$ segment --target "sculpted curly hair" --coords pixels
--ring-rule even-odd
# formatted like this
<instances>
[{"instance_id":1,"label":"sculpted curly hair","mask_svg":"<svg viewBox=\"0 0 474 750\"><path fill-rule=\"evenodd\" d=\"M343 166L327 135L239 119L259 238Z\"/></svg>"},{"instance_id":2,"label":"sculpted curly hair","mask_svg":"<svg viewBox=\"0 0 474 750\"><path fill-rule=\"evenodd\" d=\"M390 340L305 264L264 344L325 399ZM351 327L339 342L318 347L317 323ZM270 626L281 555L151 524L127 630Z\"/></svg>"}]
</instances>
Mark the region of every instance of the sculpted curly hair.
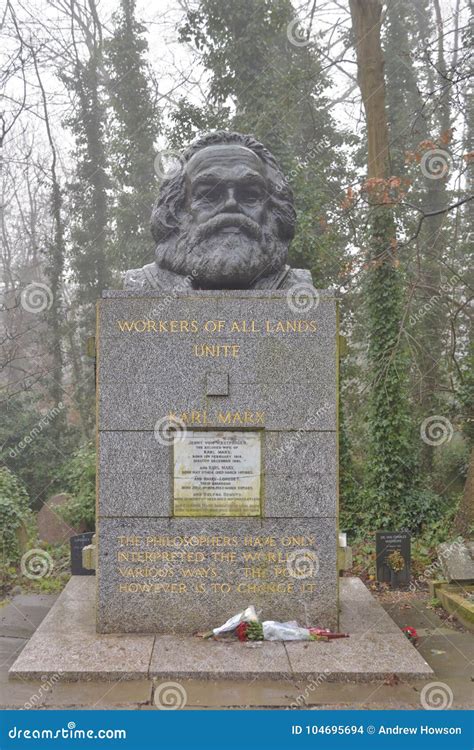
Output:
<instances>
[{"instance_id":1,"label":"sculpted curly hair","mask_svg":"<svg viewBox=\"0 0 474 750\"><path fill-rule=\"evenodd\" d=\"M185 199L185 167L193 155L204 148L215 145L236 144L247 148L255 153L265 165L269 179L270 200L272 212L275 217L280 238L289 241L294 237L296 217L292 192L287 181L271 153L258 141L252 136L228 131L220 130L205 135L195 141L186 149L181 158L181 166L178 172L163 181L158 198L153 208L151 219L151 229L152 235L156 242L160 243L179 231L181 221L180 215L184 207Z\"/></svg>"}]
</instances>

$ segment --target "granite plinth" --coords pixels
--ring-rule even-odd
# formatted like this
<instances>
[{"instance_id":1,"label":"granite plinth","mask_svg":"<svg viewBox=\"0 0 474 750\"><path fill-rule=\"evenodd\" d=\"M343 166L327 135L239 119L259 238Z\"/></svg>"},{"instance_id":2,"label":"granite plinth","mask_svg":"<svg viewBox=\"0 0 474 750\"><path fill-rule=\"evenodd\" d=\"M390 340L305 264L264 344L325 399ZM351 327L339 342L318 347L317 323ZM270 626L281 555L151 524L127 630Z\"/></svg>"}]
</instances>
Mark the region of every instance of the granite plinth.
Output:
<instances>
[{"instance_id":1,"label":"granite plinth","mask_svg":"<svg viewBox=\"0 0 474 750\"><path fill-rule=\"evenodd\" d=\"M97 630L104 633L134 632L191 634L226 620L229 614L254 603L265 617L282 620L296 618L304 625L323 620L328 627L337 627L337 333L335 300L329 293L319 292L316 303L296 308L294 299L283 290L269 293L236 291L137 296L132 293L106 293L98 306L98 419L99 443L98 504ZM176 449L166 430L170 415L175 419L183 444ZM226 433L220 457L213 456L204 446L221 433ZM230 450L232 441L242 447ZM170 543L168 537L184 540Z\"/></svg>"},{"instance_id":2,"label":"granite plinth","mask_svg":"<svg viewBox=\"0 0 474 750\"><path fill-rule=\"evenodd\" d=\"M242 644L207 641L185 636L103 635L95 633L94 579L73 576L48 615L39 626L10 669L10 678L24 680L40 678L44 680L59 676L61 681L135 679L153 678L157 682L168 680L215 680L217 685L240 679L265 684L269 681L284 679L294 684L306 685L308 679L332 682L350 681L365 682L379 681L393 675L403 679L429 680L434 676L431 668L370 594L359 579L341 578L341 629L350 632L350 638L331 642Z\"/></svg>"}]
</instances>

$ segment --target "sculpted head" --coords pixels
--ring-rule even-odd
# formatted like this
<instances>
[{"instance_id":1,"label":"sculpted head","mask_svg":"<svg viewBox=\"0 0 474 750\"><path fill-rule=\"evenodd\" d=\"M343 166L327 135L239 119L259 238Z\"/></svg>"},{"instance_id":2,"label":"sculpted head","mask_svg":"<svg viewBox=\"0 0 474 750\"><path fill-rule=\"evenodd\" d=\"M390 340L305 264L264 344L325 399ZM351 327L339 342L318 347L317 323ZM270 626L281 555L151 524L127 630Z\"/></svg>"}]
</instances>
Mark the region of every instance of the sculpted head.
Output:
<instances>
[{"instance_id":1,"label":"sculpted head","mask_svg":"<svg viewBox=\"0 0 474 750\"><path fill-rule=\"evenodd\" d=\"M158 266L183 276L192 276L197 286L204 289L247 288L257 280L276 272L285 265L289 244L294 235L295 213L291 191L272 155L254 137L223 131L216 131L194 142L183 155L180 170L163 182L159 197L153 209L151 224L153 237L157 243L156 260Z\"/></svg>"}]
</instances>

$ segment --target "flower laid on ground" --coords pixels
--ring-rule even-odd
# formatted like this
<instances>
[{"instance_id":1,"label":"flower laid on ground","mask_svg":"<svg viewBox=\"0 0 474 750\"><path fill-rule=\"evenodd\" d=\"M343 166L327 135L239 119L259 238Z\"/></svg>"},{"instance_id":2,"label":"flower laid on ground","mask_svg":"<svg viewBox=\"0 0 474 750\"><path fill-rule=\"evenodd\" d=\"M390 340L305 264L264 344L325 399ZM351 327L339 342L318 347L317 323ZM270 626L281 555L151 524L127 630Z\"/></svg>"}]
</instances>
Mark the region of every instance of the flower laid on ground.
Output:
<instances>
[{"instance_id":1,"label":"flower laid on ground","mask_svg":"<svg viewBox=\"0 0 474 750\"><path fill-rule=\"evenodd\" d=\"M349 637L349 634L332 632L328 629L320 628L301 628L296 621L282 623L275 621L266 621L259 623L254 607L250 607L243 612L229 619L223 626L216 628L205 637L208 637L213 633L215 637L225 633L233 633L241 642L248 641L287 641L310 640L323 640L328 641L333 639Z\"/></svg>"},{"instance_id":2,"label":"flower laid on ground","mask_svg":"<svg viewBox=\"0 0 474 750\"><path fill-rule=\"evenodd\" d=\"M240 641L253 640L257 640L259 641L264 639L263 633L263 629L262 624L258 622L253 621L251 622L243 622L238 625L235 632L237 636Z\"/></svg>"},{"instance_id":3,"label":"flower laid on ground","mask_svg":"<svg viewBox=\"0 0 474 750\"><path fill-rule=\"evenodd\" d=\"M241 612L228 619L224 624L219 627L213 629L212 633L216 636L228 632L233 632L240 623L258 622L258 617L255 610L255 606L251 605Z\"/></svg>"},{"instance_id":4,"label":"flower laid on ground","mask_svg":"<svg viewBox=\"0 0 474 750\"><path fill-rule=\"evenodd\" d=\"M410 626L405 626L407 627L402 628L402 631L414 646L418 646L418 634L415 628L414 628Z\"/></svg>"}]
</instances>

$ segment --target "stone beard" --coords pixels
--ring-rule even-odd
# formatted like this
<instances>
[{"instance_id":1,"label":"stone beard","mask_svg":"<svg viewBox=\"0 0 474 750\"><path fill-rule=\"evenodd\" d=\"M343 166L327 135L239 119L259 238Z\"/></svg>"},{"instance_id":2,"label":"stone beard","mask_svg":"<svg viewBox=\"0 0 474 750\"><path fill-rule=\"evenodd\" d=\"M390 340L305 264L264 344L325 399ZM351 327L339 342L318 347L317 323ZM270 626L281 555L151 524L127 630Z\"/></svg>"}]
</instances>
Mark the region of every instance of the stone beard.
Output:
<instances>
[{"instance_id":1,"label":"stone beard","mask_svg":"<svg viewBox=\"0 0 474 750\"><path fill-rule=\"evenodd\" d=\"M296 284L312 285L310 272L286 266L289 243L294 236L295 213L291 191L270 153L250 136L218 131L199 140L185 153L179 173L164 181L160 195L152 213L152 233L157 243L154 263L126 272L124 288L136 291L184 289L233 289L290 288Z\"/></svg>"},{"instance_id":2,"label":"stone beard","mask_svg":"<svg viewBox=\"0 0 474 750\"><path fill-rule=\"evenodd\" d=\"M250 288L254 283L270 274L273 269L281 269L284 265L288 251L285 245L268 226L262 228L256 223L245 217L224 214L198 227L194 227L188 217L183 220L182 231L177 238L173 238L158 245L156 249L156 262L158 266L180 276L192 278L196 287L203 289L215 289ZM239 231L233 231L236 226Z\"/></svg>"}]
</instances>

